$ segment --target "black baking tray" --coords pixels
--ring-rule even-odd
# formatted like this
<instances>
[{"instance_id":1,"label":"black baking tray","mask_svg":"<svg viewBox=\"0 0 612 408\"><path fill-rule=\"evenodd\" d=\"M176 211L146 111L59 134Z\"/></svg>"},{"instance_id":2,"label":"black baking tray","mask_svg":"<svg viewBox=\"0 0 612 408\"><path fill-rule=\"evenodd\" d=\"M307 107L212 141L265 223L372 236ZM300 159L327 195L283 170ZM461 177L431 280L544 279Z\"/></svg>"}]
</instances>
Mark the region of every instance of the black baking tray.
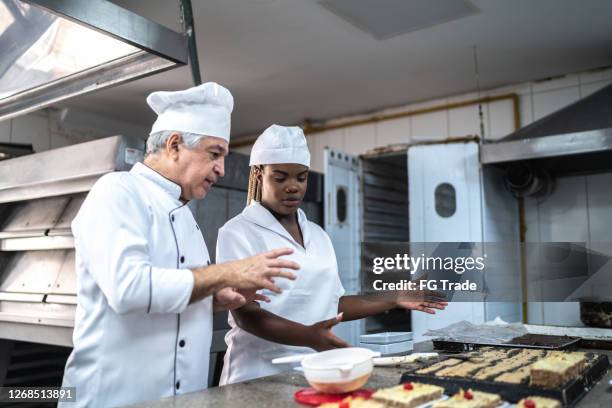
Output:
<instances>
[{"instance_id":1,"label":"black baking tray","mask_svg":"<svg viewBox=\"0 0 612 408\"><path fill-rule=\"evenodd\" d=\"M579 337L563 336L535 334L527 334L516 338L508 342L504 343L491 343L469 342L441 339L434 339L433 342L434 349L450 352L463 352L476 350L481 347L489 346L511 348L527 348L551 350L567 350L577 348L581 340Z\"/></svg>"},{"instance_id":2,"label":"black baking tray","mask_svg":"<svg viewBox=\"0 0 612 408\"><path fill-rule=\"evenodd\" d=\"M564 407L573 407L604 375L611 366L607 355L597 355L589 363L586 369L582 372L580 377L567 383L562 388L542 388L525 384L518 384L452 377L437 377L433 375L416 374L408 371L402 375L400 383L415 382L437 385L443 387L447 395L451 395L462 389L465 390L470 389L498 394L504 400L515 404L521 399L530 396L541 396L560 400Z\"/></svg>"}]
</instances>

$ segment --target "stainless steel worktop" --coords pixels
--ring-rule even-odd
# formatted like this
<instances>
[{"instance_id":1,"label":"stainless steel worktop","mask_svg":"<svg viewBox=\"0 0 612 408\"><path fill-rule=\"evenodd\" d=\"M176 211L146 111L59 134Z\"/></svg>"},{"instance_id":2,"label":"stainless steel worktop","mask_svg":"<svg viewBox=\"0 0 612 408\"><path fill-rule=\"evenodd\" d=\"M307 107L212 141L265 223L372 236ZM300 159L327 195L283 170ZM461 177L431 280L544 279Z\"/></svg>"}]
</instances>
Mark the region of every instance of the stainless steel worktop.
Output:
<instances>
[{"instance_id":1,"label":"stainless steel worktop","mask_svg":"<svg viewBox=\"0 0 612 408\"><path fill-rule=\"evenodd\" d=\"M265 407L270 408L293 407L305 407L294 401L294 393L302 388L309 387L302 374L297 372L286 372L280 374L223 387L219 387L175 397L164 398L160 400L133 405L134 408L162 408L179 407L183 408L232 407ZM612 387L608 386L608 381L612 380L612 371L609 371L604 377L575 407L580 408L600 408L612 406ZM402 368L387 368L377 367L366 386L368 388L378 388L398 385L401 375L406 370ZM431 351L431 342L415 345L417 351ZM604 351L588 350L606 354L612 359L612 351Z\"/></svg>"}]
</instances>

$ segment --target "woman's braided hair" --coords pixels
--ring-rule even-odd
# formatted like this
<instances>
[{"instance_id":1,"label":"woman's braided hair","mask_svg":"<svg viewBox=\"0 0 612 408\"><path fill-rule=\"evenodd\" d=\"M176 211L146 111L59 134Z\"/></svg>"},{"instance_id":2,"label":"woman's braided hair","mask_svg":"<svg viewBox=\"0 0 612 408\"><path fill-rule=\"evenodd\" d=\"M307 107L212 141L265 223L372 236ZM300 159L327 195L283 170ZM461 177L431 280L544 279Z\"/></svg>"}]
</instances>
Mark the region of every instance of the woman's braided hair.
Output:
<instances>
[{"instance_id":1,"label":"woman's braided hair","mask_svg":"<svg viewBox=\"0 0 612 408\"><path fill-rule=\"evenodd\" d=\"M261 202L262 188L260 179L258 177L258 172L262 171L262 166L251 166L250 170L248 186L247 195L247 206L251 204L252 201Z\"/></svg>"}]
</instances>

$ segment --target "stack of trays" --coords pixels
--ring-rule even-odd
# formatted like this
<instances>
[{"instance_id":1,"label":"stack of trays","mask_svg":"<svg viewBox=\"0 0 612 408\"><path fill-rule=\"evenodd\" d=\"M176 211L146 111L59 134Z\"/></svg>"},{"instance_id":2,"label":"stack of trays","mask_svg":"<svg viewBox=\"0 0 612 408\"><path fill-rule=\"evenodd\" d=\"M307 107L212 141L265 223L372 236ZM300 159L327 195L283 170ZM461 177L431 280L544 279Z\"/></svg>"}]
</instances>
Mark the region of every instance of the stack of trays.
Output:
<instances>
[{"instance_id":1,"label":"stack of trays","mask_svg":"<svg viewBox=\"0 0 612 408\"><path fill-rule=\"evenodd\" d=\"M382 356L386 356L410 353L413 349L413 336L412 332L385 332L383 333L379 333L363 335L360 336L360 347L367 348L373 351L380 352Z\"/></svg>"}]
</instances>

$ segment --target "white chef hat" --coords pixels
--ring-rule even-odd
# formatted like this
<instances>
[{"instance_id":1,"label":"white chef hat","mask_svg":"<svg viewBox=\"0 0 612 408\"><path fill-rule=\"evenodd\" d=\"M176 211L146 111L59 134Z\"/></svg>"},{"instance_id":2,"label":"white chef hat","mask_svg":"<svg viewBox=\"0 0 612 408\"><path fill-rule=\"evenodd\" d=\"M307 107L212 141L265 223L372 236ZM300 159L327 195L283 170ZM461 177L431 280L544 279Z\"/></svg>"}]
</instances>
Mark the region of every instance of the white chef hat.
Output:
<instances>
[{"instance_id":1,"label":"white chef hat","mask_svg":"<svg viewBox=\"0 0 612 408\"><path fill-rule=\"evenodd\" d=\"M250 166L266 164L278 164L295 163L310 167L310 154L304 134L301 128L297 127L285 127L274 124L266 129L257 139L252 148L250 158Z\"/></svg>"},{"instance_id":2,"label":"white chef hat","mask_svg":"<svg viewBox=\"0 0 612 408\"><path fill-rule=\"evenodd\" d=\"M150 107L157 113L158 117L152 127L151 134L161 131L178 131L222 138L229 142L230 137L231 115L233 108L233 98L230 92L222 86L213 82L208 82L198 86L176 92L160 91L151 93L146 100Z\"/></svg>"}]
</instances>

